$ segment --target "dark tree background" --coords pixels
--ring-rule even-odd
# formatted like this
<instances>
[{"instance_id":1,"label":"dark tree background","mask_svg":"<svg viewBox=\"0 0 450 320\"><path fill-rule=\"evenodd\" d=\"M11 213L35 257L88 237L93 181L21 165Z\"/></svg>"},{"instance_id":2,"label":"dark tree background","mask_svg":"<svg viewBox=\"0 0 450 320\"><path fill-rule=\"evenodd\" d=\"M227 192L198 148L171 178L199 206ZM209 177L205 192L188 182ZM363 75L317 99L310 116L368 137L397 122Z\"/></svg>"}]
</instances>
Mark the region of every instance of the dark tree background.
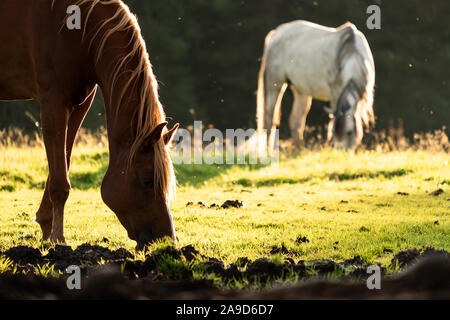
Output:
<instances>
[{"instance_id":1,"label":"dark tree background","mask_svg":"<svg viewBox=\"0 0 450 320\"><path fill-rule=\"evenodd\" d=\"M303 19L329 26L338 26L350 20L366 35L374 56L376 67L376 82L375 111L378 118L377 128L387 128L392 121L403 120L406 134L439 129L450 122L449 94L450 82L450 28L447 23L450 12L450 2L445 0L428 1L414 0L380 1L342 0L242 0L125 0L137 16L148 47L151 61L160 84L160 94L168 116L185 126L192 124L193 120L202 120L205 125L213 124L217 128L255 127L256 95L257 77L265 36L270 30L283 23L298 19ZM29 102L0 103L0 128L14 126L35 131L35 123L39 118L39 109L37 103ZM99 94L83 126L94 129L104 124L104 112L101 96ZM372 4L377 4L381 7L382 30L368 30L366 26L366 8ZM325 124L328 118L322 108L324 102L315 102L308 120L308 125ZM291 96L287 93L283 105L284 123L290 111ZM287 135L286 122L282 127L282 134Z\"/></svg>"}]
</instances>

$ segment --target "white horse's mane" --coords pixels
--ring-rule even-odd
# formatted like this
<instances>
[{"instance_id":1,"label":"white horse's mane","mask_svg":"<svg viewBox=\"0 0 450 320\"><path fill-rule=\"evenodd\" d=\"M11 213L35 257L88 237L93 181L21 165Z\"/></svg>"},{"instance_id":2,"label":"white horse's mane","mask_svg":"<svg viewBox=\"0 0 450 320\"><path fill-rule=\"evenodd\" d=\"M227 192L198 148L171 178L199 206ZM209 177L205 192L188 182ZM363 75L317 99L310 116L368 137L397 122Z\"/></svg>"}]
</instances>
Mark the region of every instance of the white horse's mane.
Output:
<instances>
[{"instance_id":1,"label":"white horse's mane","mask_svg":"<svg viewBox=\"0 0 450 320\"><path fill-rule=\"evenodd\" d=\"M356 112L365 126L370 127L375 121L373 109L373 103L375 72L373 64L368 63L362 47L358 45L358 40L365 45L366 41L364 35L352 24L349 22L336 29L338 30L342 30L342 35L339 42L336 63L338 70L344 70L345 65L350 62L356 64L357 68L353 68L352 79L355 85L354 87L359 101Z\"/></svg>"}]
</instances>

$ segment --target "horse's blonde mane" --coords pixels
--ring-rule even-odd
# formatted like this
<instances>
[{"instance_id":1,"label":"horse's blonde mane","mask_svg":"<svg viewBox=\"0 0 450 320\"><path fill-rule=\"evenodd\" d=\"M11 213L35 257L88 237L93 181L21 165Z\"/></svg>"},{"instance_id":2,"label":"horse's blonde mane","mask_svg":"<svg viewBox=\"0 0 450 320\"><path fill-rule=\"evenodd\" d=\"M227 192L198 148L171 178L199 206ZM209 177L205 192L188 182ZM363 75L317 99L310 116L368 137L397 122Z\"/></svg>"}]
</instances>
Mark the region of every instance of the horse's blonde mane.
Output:
<instances>
[{"instance_id":1,"label":"horse's blonde mane","mask_svg":"<svg viewBox=\"0 0 450 320\"><path fill-rule=\"evenodd\" d=\"M127 31L132 35L127 47L132 47L129 51L110 62L113 67L110 74L111 92L109 99L110 103L114 103L116 116L120 114L120 106L132 97L127 96L128 91L134 89L138 91L138 104L135 114L131 118L131 126L135 132L135 138L130 149L128 163L129 167L142 146L148 139L153 129L159 124L165 121L165 114L158 96L158 84L153 72L144 40L136 17L130 11L129 7L120 0L79 0L74 3L80 7L85 6L83 16L83 31L82 40L87 41L89 50L93 50L95 59L94 63L98 63L103 56L108 39L115 34ZM155 145L154 152L155 190L160 191L169 199L174 195L176 186L174 171L169 152L161 138ZM88 29L88 22L96 6L110 6L116 9L114 14L100 22L94 27ZM128 80L120 89L117 85L119 77L126 75ZM113 93L119 92L118 98L113 102ZM133 62L137 60L137 67ZM55 0L51 1L54 6Z\"/></svg>"},{"instance_id":2,"label":"horse's blonde mane","mask_svg":"<svg viewBox=\"0 0 450 320\"><path fill-rule=\"evenodd\" d=\"M346 63L351 59L357 62L357 69L353 80L357 87L357 91L360 98L357 108L356 113L360 118L363 124L367 127L369 127L375 123L375 120L373 108L374 84L374 78L375 70L372 62L368 62L356 45L357 37L362 37L363 42L366 42L364 35L356 29L356 28L352 23L348 22L336 29L342 33L338 47L337 61L336 62L339 69L343 69Z\"/></svg>"}]
</instances>

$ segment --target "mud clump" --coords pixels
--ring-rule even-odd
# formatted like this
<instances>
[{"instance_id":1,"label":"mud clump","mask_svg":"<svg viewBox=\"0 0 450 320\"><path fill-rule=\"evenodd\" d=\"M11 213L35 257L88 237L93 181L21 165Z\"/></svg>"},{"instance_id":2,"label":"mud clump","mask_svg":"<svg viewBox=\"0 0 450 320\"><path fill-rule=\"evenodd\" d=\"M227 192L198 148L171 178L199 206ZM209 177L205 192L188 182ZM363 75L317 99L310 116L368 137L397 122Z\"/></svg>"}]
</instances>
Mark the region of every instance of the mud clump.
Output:
<instances>
[{"instance_id":1,"label":"mud clump","mask_svg":"<svg viewBox=\"0 0 450 320\"><path fill-rule=\"evenodd\" d=\"M207 208L208 206L209 205L201 201L199 201L195 204L193 203L195 202L190 201L188 202L187 202L185 206L188 207L190 207L195 205L199 207L202 208Z\"/></svg>"},{"instance_id":2,"label":"mud clump","mask_svg":"<svg viewBox=\"0 0 450 320\"><path fill-rule=\"evenodd\" d=\"M68 277L64 270L70 265L82 265L82 276L92 287L92 292L86 291L86 297L95 296L108 298L117 296L124 297L131 295L131 297L167 297L175 295L169 292L158 293L156 289L150 292L143 289L141 283L151 283L153 287L173 288L173 283L189 287L196 292L205 290L211 294L218 294L210 281L197 282L198 274L208 279L211 274L225 286L244 280L246 286L266 284L290 280L294 277L299 280L324 279L330 274L339 275L340 279L362 279L367 277L366 268L370 264L359 256L339 262L323 259L294 261L292 252L284 246L271 248L274 253L291 256L280 259L270 258L260 258L253 261L246 257L239 258L233 263L227 265L221 260L204 255L191 245L180 248L170 246L159 248L146 254L144 260L136 260L132 253L122 248L114 251L98 245L82 244L74 250L67 246L56 246L43 255L38 249L22 246L12 248L0 254L10 258L19 272L23 271L30 276L24 277L7 273L0 276L0 297L13 297L6 289L2 291L2 284L7 288L15 283L19 288L22 284L29 297L46 297L42 292L50 292L50 298L65 296L58 284L61 279L50 278L47 282L37 276L39 267L46 264L53 266L56 271L60 271L60 278ZM449 260L449 252L432 248L421 249L404 250L395 255L391 262L403 268L415 262L437 257ZM94 284L100 286L104 279L110 279L111 283L117 280L117 288L95 289ZM26 283L33 283L37 288L26 291ZM111 277L111 270L119 270L119 276ZM382 268L383 275L386 268ZM132 292L126 290L137 290Z\"/></svg>"},{"instance_id":3,"label":"mud clump","mask_svg":"<svg viewBox=\"0 0 450 320\"><path fill-rule=\"evenodd\" d=\"M311 241L305 236L298 236L296 240L295 241L296 245L297 244L309 243Z\"/></svg>"},{"instance_id":4,"label":"mud clump","mask_svg":"<svg viewBox=\"0 0 450 320\"><path fill-rule=\"evenodd\" d=\"M3 253L0 253L0 256L3 255L10 259L17 265L19 270L29 271L33 271L33 267L40 266L47 264L53 265L56 271L64 271L69 265L97 265L101 261L109 262L110 263L124 261L128 259L134 259L134 255L125 249L121 248L114 251L97 245L83 244L74 250L68 246L57 245L49 250L49 251L46 255L42 255L38 249L24 246L20 246L12 248Z\"/></svg>"},{"instance_id":5,"label":"mud clump","mask_svg":"<svg viewBox=\"0 0 450 320\"><path fill-rule=\"evenodd\" d=\"M170 246L158 249L148 253L143 260L134 260L134 256L125 249L112 250L96 245L84 244L75 249L65 246L54 246L45 256L37 249L21 246L13 248L0 254L9 257L18 266L24 270L33 271L32 267L49 263L61 271L71 264L82 265L82 291L68 291L65 282L68 275L64 272L60 273L59 278L43 278L30 271L28 275L7 273L0 274L0 299L136 299L140 298L163 299L257 298L271 297L275 299L286 297L291 299L304 298L336 297L379 298L380 293L375 294L371 293L361 279L367 279L366 267L370 264L359 256L339 262L323 259L295 262L290 256L283 259L260 258L253 261L246 257L238 258L235 263L227 265L221 260L204 255L191 245L180 248ZM408 275L383 280L383 294L404 297L404 294L421 294L421 297L450 297L450 255L447 251L427 248L422 250L416 249L404 250L395 255L392 262L404 267L417 261L417 265L407 269ZM292 280L293 274L302 284L263 293L217 289L211 280L195 280L195 272L206 276L214 274L215 278L219 277L225 286L245 279L245 286L272 284L276 281ZM352 280L351 284L330 283L325 280L329 274L340 275L340 281ZM382 275L386 271L382 267ZM316 279L311 284L310 279Z\"/></svg>"},{"instance_id":6,"label":"mud clump","mask_svg":"<svg viewBox=\"0 0 450 320\"><path fill-rule=\"evenodd\" d=\"M287 255L291 257L285 257L280 261L275 262L267 258L260 258L254 261L244 257L239 258L236 262L226 265L218 259L204 255L191 245L186 246L179 249L172 246L157 249L147 254L144 261L134 259L134 255L125 249L121 248L114 251L98 245L82 244L74 250L68 246L58 245L50 249L46 255L42 255L38 249L22 246L12 248L2 254L11 259L18 270L27 273L37 273L38 267L47 264L54 267L55 271L65 272L66 268L71 265L82 266L82 274L89 274L94 271L102 264L113 266L120 266L124 274L130 279L136 279L149 278L155 281L180 280L192 280L194 272L198 271L204 274L215 274L226 284L237 279L248 279L250 283L261 283L278 279L284 280L288 274L297 274L301 277L309 277L317 274L324 275L338 268L346 268L346 264L362 265L360 258L356 257L352 260L347 260L340 264L327 260L300 261L297 263L291 258L299 254L288 249L283 244L280 248L274 245L269 253ZM306 272L308 268L314 272L310 274ZM309 241L304 236L301 240L305 242ZM174 265L178 266L174 270L170 269Z\"/></svg>"},{"instance_id":7,"label":"mud clump","mask_svg":"<svg viewBox=\"0 0 450 320\"><path fill-rule=\"evenodd\" d=\"M430 193L430 196L436 196L436 197L442 194L443 192L444 194L444 190L440 188L441 189L438 189Z\"/></svg>"},{"instance_id":8,"label":"mud clump","mask_svg":"<svg viewBox=\"0 0 450 320\"><path fill-rule=\"evenodd\" d=\"M188 262L190 262L196 258L197 257L203 257L205 256L201 255L199 251L195 249L192 245L190 245L183 247L181 250L182 255L185 257Z\"/></svg>"},{"instance_id":9,"label":"mud clump","mask_svg":"<svg viewBox=\"0 0 450 320\"><path fill-rule=\"evenodd\" d=\"M234 208L240 208L244 206L244 203L242 201L238 200L226 200L221 206L221 208L226 209L233 207Z\"/></svg>"},{"instance_id":10,"label":"mud clump","mask_svg":"<svg viewBox=\"0 0 450 320\"><path fill-rule=\"evenodd\" d=\"M42 259L42 257L41 252L37 249L25 246L18 246L7 250L4 254L5 256L10 259L14 262L21 264L25 264L30 263L32 264L37 262Z\"/></svg>"},{"instance_id":11,"label":"mud clump","mask_svg":"<svg viewBox=\"0 0 450 320\"><path fill-rule=\"evenodd\" d=\"M345 260L344 261L342 264L345 266L346 265L352 265L356 266L363 267L367 265L367 262L364 260L359 256L355 256L354 258Z\"/></svg>"},{"instance_id":12,"label":"mud clump","mask_svg":"<svg viewBox=\"0 0 450 320\"><path fill-rule=\"evenodd\" d=\"M287 269L285 264L276 264L268 259L266 258L259 258L247 266L246 275L249 279L258 279L263 282L266 282L270 278L282 277L282 272Z\"/></svg>"},{"instance_id":13,"label":"mud clump","mask_svg":"<svg viewBox=\"0 0 450 320\"><path fill-rule=\"evenodd\" d=\"M206 273L211 273L222 276L226 276L225 273L226 270L223 262L219 260L214 258L211 258L207 261L199 264L200 267L203 268Z\"/></svg>"},{"instance_id":14,"label":"mud clump","mask_svg":"<svg viewBox=\"0 0 450 320\"><path fill-rule=\"evenodd\" d=\"M276 246L272 246L271 249L270 254L274 255L277 254L281 254L295 256L299 255L297 252L287 249L283 243L281 247Z\"/></svg>"},{"instance_id":15,"label":"mud clump","mask_svg":"<svg viewBox=\"0 0 450 320\"><path fill-rule=\"evenodd\" d=\"M240 257L235 261L237 262L235 264L239 267L244 267L250 263L253 262L247 257Z\"/></svg>"},{"instance_id":16,"label":"mud clump","mask_svg":"<svg viewBox=\"0 0 450 320\"><path fill-rule=\"evenodd\" d=\"M444 250L437 250L431 247L421 250L415 248L401 251L395 255L391 261L392 266L398 265L402 269L413 264L418 262L418 261L427 257L432 257L437 256L446 258L450 258L450 253Z\"/></svg>"},{"instance_id":17,"label":"mud clump","mask_svg":"<svg viewBox=\"0 0 450 320\"><path fill-rule=\"evenodd\" d=\"M314 260L307 262L307 267L319 273L320 274L324 274L331 273L335 271L337 267L336 263L330 260L326 259L316 259L318 260Z\"/></svg>"},{"instance_id":18,"label":"mud clump","mask_svg":"<svg viewBox=\"0 0 450 320\"><path fill-rule=\"evenodd\" d=\"M254 295L250 294L244 294L243 299L338 299L407 299L450 299L450 277L447 276L450 272L450 259L439 256L428 256L412 268L394 277L384 278L382 281L383 285L381 290L367 290L367 285L365 281L359 282L328 282L324 280L314 281L308 281L302 284L289 287L279 288Z\"/></svg>"},{"instance_id":19,"label":"mud clump","mask_svg":"<svg viewBox=\"0 0 450 320\"><path fill-rule=\"evenodd\" d=\"M295 285L276 287L270 290L257 291L221 289L214 287L213 282L208 280L192 281L155 281L149 278L134 280L129 279L121 273L118 267L103 266L99 268L88 278L82 278L82 290L67 290L66 278L43 278L30 275L16 275L4 274L0 275L0 299L59 299L68 300L81 299L85 300L102 299L157 299L190 300L200 299L204 300L219 299L245 300L254 299L258 300L265 299L275 300L290 299L424 299L450 299L450 260L435 256L427 258L409 270L395 277L383 278L382 290L367 290L367 285L365 281L355 282L317 280L301 282ZM270 272L272 267L270 261L260 260L254 266Z\"/></svg>"},{"instance_id":20,"label":"mud clump","mask_svg":"<svg viewBox=\"0 0 450 320\"><path fill-rule=\"evenodd\" d=\"M217 203L213 203L210 205L201 201L197 202L196 206L200 207L201 208L219 208L226 209L234 207L232 208L239 208L244 206L243 202L239 200L226 200L223 204L219 206ZM185 207L190 207L194 206L194 202L190 201L186 203Z\"/></svg>"}]
</instances>

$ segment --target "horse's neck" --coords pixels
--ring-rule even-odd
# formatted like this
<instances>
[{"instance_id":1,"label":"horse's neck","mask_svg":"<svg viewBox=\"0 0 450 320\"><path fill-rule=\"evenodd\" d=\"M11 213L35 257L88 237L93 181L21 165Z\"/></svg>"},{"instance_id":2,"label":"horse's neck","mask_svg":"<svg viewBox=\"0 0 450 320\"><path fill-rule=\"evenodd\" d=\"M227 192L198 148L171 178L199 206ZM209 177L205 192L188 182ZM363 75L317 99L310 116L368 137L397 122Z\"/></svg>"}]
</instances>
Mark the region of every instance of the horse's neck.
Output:
<instances>
[{"instance_id":1,"label":"horse's neck","mask_svg":"<svg viewBox=\"0 0 450 320\"><path fill-rule=\"evenodd\" d=\"M138 94L136 88L132 86L128 88L125 94L125 98L120 104L116 104L119 99L120 89L124 87L126 81L124 76L119 77L115 83L113 83L111 67L110 62L114 58L106 56L101 58L106 62L99 61L97 68L98 83L102 91L105 105L106 118L107 122L108 137L111 155L117 154L119 150L123 150L129 148L133 142L134 138L132 121L135 114L135 109L138 104Z\"/></svg>"},{"instance_id":2,"label":"horse's neck","mask_svg":"<svg viewBox=\"0 0 450 320\"><path fill-rule=\"evenodd\" d=\"M152 72L150 63L147 55L144 41L140 33L137 23L126 7L120 5L114 6L106 3L103 5L97 4L91 16L91 22L88 27L95 31L86 34L95 37L91 44L91 52L98 83L101 87L105 103L109 139L111 151L118 149L123 150L131 146L134 154L136 148L149 135L152 128L164 120L164 113L158 100L157 89L157 84ZM116 20L111 20L111 14L115 14ZM116 14L111 12L111 8L117 10Z\"/></svg>"}]
</instances>

